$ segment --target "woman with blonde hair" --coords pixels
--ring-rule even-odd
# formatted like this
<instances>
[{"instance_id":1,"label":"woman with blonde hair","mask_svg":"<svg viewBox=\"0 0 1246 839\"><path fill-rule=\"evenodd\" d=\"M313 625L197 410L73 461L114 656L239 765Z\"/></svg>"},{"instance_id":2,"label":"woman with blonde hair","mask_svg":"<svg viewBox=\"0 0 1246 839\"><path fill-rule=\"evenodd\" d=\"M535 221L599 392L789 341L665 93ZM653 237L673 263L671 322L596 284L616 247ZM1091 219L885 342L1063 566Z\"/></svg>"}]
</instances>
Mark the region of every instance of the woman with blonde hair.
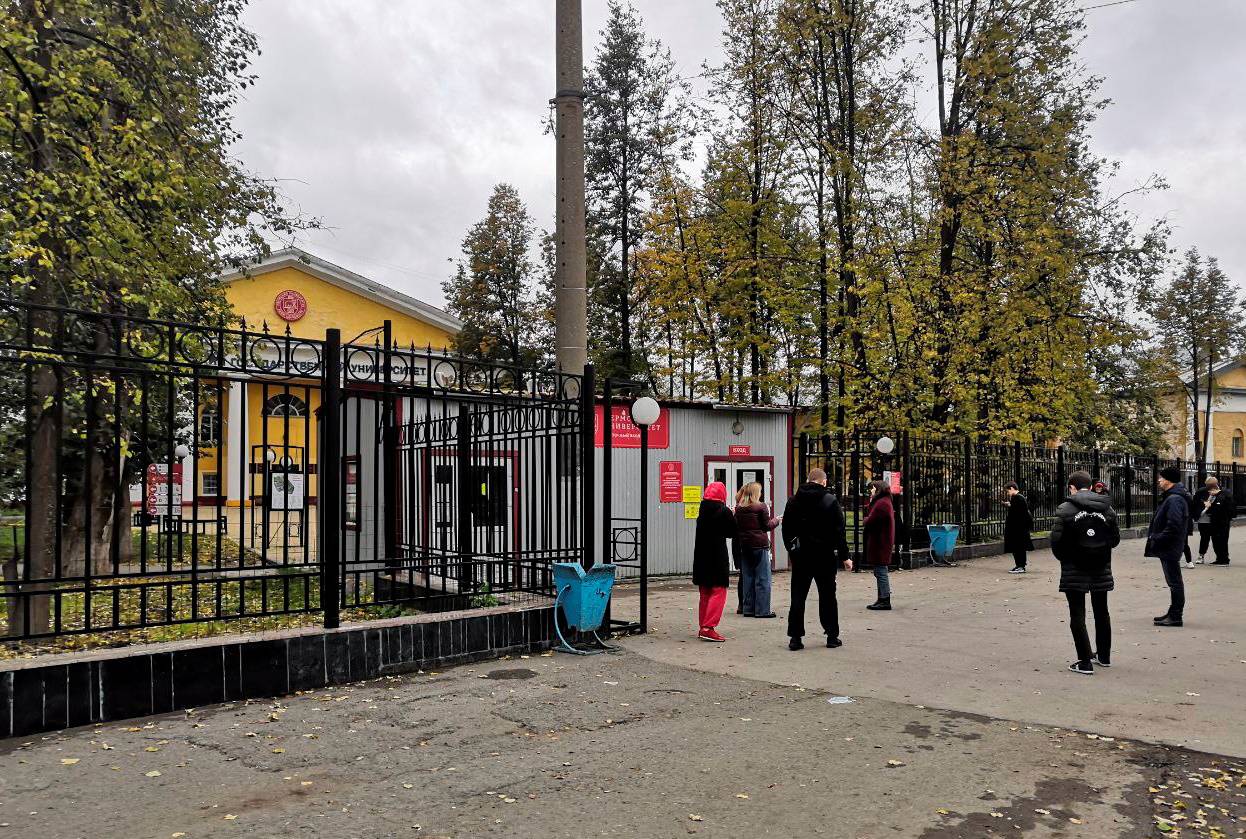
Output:
<instances>
[{"instance_id":1,"label":"woman with blonde hair","mask_svg":"<svg viewBox=\"0 0 1246 839\"><path fill-rule=\"evenodd\" d=\"M769 507L761 501L762 488L760 483L753 482L745 485L741 491L741 498L735 510L736 530L741 552L740 566L742 595L742 612L745 617L772 618L776 615L771 609L770 533L778 526L781 519L771 516Z\"/></svg>"}]
</instances>

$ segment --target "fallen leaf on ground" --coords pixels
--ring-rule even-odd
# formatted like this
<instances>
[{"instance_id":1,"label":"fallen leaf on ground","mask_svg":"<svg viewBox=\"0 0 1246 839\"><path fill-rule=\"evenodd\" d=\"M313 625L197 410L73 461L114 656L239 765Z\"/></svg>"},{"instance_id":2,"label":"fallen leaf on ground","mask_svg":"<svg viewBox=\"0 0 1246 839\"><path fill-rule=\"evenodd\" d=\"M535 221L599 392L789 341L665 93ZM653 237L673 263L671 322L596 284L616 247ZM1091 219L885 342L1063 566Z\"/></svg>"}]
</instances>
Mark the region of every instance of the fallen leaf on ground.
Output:
<instances>
[{"instance_id":1,"label":"fallen leaf on ground","mask_svg":"<svg viewBox=\"0 0 1246 839\"><path fill-rule=\"evenodd\" d=\"M702 822L704 818L700 815L696 814L689 814L689 820L696 822Z\"/></svg>"},{"instance_id":2,"label":"fallen leaf on ground","mask_svg":"<svg viewBox=\"0 0 1246 839\"><path fill-rule=\"evenodd\" d=\"M227 814L223 816L224 820L235 820L238 818L237 815L233 814Z\"/></svg>"},{"instance_id":3,"label":"fallen leaf on ground","mask_svg":"<svg viewBox=\"0 0 1246 839\"><path fill-rule=\"evenodd\" d=\"M78 758L62 758L60 762L63 765L74 765L78 763L80 759Z\"/></svg>"},{"instance_id":4,"label":"fallen leaf on ground","mask_svg":"<svg viewBox=\"0 0 1246 839\"><path fill-rule=\"evenodd\" d=\"M735 797L739 799L748 799L749 795L745 793L737 793Z\"/></svg>"},{"instance_id":5,"label":"fallen leaf on ground","mask_svg":"<svg viewBox=\"0 0 1246 839\"><path fill-rule=\"evenodd\" d=\"M902 761L894 759L887 760L887 766L898 767L903 766L906 764Z\"/></svg>"},{"instance_id":6,"label":"fallen leaf on ground","mask_svg":"<svg viewBox=\"0 0 1246 839\"><path fill-rule=\"evenodd\" d=\"M162 773L157 770L152 770L145 773L145 776L151 778L160 777Z\"/></svg>"}]
</instances>

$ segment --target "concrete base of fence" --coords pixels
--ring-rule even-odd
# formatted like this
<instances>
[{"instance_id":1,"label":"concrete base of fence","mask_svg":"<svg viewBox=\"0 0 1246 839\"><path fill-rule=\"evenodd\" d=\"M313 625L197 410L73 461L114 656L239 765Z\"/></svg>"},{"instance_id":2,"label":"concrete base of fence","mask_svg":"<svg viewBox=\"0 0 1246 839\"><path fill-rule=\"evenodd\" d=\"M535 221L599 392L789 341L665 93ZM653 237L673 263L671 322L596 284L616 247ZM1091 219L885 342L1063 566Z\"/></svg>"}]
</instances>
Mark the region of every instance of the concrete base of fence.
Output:
<instances>
[{"instance_id":1,"label":"concrete base of fence","mask_svg":"<svg viewBox=\"0 0 1246 839\"><path fill-rule=\"evenodd\" d=\"M269 697L421 669L432 669L513 654L545 650L552 646L554 611L552 604L533 608L501 607L381 620L329 630L313 627L109 649L0 662L0 737L25 735L224 702Z\"/></svg>"}]
</instances>

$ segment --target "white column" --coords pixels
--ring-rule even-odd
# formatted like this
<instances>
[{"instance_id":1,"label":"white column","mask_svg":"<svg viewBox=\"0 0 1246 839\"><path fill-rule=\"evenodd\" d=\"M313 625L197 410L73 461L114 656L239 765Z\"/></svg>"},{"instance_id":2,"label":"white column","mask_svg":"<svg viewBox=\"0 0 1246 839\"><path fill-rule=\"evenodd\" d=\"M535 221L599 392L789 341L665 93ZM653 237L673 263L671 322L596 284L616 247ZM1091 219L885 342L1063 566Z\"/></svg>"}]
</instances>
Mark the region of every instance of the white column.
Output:
<instances>
[{"instance_id":1,"label":"white column","mask_svg":"<svg viewBox=\"0 0 1246 839\"><path fill-rule=\"evenodd\" d=\"M243 496L245 476L241 464L245 462L244 442L242 438L243 420L246 398L245 384L235 381L230 383L229 394L227 399L228 415L225 431L227 442L225 461L223 467L227 477L226 489L228 502L240 502Z\"/></svg>"}]
</instances>

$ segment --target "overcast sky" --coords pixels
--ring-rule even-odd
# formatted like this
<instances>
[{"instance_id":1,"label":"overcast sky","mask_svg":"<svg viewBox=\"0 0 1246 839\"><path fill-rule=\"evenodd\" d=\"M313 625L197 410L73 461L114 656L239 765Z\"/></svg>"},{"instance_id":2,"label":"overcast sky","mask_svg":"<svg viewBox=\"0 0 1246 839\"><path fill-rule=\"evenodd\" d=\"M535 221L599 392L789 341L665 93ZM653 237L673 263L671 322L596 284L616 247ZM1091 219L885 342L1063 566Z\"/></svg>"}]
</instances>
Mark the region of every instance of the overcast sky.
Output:
<instances>
[{"instance_id":1,"label":"overcast sky","mask_svg":"<svg viewBox=\"0 0 1246 839\"><path fill-rule=\"evenodd\" d=\"M326 229L303 235L301 248L432 303L442 302L441 285L467 228L481 217L493 183L514 183L541 226L551 226L554 200L554 139L542 131L553 87L553 0L252 0L245 21L258 34L263 52L254 68L260 78L240 109L237 124L245 137L235 150L250 170L280 180L295 209L322 220ZM1164 176L1171 188L1130 204L1145 219L1165 217L1174 229L1173 245L1218 255L1231 278L1246 283L1246 0L1131 0L1090 11L1085 58L1092 71L1105 77L1103 93L1115 102L1096 125L1097 153L1121 161L1120 191L1142 182L1153 172ZM720 20L711 0L634 0L651 34L669 46L684 75L697 75L703 62L719 60ZM591 59L605 15L605 0L585 0L585 60ZM1108 0L1083 0L1088 7Z\"/></svg>"}]
</instances>

